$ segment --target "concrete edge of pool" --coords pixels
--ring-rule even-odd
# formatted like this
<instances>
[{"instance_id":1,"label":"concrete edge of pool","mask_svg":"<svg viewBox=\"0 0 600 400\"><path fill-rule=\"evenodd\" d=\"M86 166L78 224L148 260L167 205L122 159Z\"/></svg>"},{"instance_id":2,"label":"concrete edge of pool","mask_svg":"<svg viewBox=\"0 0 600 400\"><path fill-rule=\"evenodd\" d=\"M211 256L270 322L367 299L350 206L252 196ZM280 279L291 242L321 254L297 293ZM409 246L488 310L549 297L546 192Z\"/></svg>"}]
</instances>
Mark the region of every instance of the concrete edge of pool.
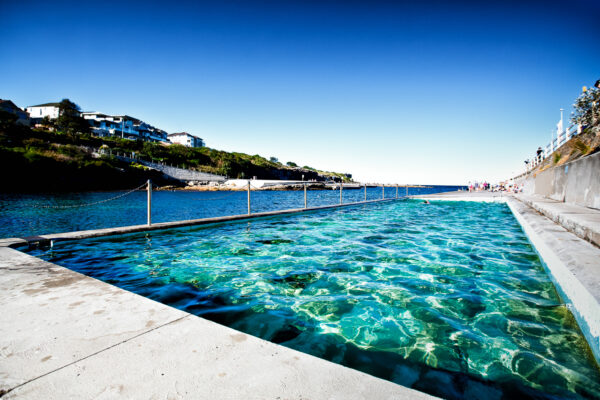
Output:
<instances>
[{"instance_id":1,"label":"concrete edge of pool","mask_svg":"<svg viewBox=\"0 0 600 400\"><path fill-rule=\"evenodd\" d=\"M541 214L515 197L498 194L483 193L465 194L453 192L454 193L417 196L410 196L416 199L426 199L432 201L476 201L506 203L521 226L533 247L539 255L546 270L560 296L576 318L577 322L589 345L597 364L600 366L600 273L600 249L580 238Z\"/></svg>"},{"instance_id":2,"label":"concrete edge of pool","mask_svg":"<svg viewBox=\"0 0 600 400\"><path fill-rule=\"evenodd\" d=\"M3 240L0 246L0 383L0 393L9 391L3 398L58 398L121 397L144 398L155 397L260 398L292 397L335 398L431 398L425 394L231 329L189 314L20 252L7 246L28 245L27 241ZM561 292L559 280L549 271L563 297L573 289L588 293L595 302L588 310L578 310L574 304L577 321L598 307L597 297L590 295L590 282L584 282L581 270L575 270L564 259L570 250L556 255L556 249L539 230L551 227L549 235L555 235L558 226L523 204L510 199L509 206L548 268L556 262L549 254L553 254L564 267L558 279L575 279L580 285L567 286L568 292ZM586 245L592 248L592 257L600 255L599 249L565 231L581 244L565 239L579 251ZM545 243L539 248L533 243L535 234ZM459 200L454 198L437 195L427 199ZM599 327L592 318L588 334ZM479 197L485 201L508 201L504 199ZM594 343L586 336L592 348Z\"/></svg>"}]
</instances>

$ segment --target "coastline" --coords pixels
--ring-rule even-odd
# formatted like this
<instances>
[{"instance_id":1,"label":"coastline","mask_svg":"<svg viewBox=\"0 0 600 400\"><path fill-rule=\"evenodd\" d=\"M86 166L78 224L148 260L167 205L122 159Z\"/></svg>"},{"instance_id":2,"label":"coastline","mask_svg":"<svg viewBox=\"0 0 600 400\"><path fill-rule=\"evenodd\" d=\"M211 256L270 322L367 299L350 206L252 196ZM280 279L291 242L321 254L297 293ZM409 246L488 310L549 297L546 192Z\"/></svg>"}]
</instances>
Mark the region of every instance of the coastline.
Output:
<instances>
[{"instance_id":1,"label":"coastline","mask_svg":"<svg viewBox=\"0 0 600 400\"><path fill-rule=\"evenodd\" d=\"M210 184L206 185L171 186L154 187L153 190L160 191L180 191L203 192L233 191L246 192L248 188L222 184L219 185ZM251 191L302 191L305 187L301 184L285 184L281 185L261 187L252 186ZM306 187L307 190L339 190L339 188L334 188L327 186L322 182L307 182ZM342 190L363 190L364 186L362 184L359 186L344 186ZM402 185L401 188L423 188L432 187L426 185ZM372 188L381 187L381 185L373 184L367 184L367 188ZM388 184L384 186L389 189L396 186Z\"/></svg>"}]
</instances>

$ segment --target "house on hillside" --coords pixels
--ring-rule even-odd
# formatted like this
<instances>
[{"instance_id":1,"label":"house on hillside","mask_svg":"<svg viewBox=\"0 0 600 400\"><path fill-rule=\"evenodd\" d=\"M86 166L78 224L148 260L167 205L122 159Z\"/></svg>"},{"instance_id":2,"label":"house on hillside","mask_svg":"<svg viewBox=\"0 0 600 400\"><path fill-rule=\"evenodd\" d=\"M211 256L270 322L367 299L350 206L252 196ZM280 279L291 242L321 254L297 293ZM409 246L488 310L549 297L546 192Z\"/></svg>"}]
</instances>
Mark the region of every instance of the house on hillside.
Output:
<instances>
[{"instance_id":1,"label":"house on hillside","mask_svg":"<svg viewBox=\"0 0 600 400\"><path fill-rule=\"evenodd\" d=\"M45 117L52 119L56 119L60 116L59 109L59 102L53 103L46 103L38 105L26 107L26 111L29 115L29 117L35 121L41 121Z\"/></svg>"},{"instance_id":2,"label":"house on hillside","mask_svg":"<svg viewBox=\"0 0 600 400\"><path fill-rule=\"evenodd\" d=\"M90 124L93 134L102 137L116 136L126 139L136 140L138 139L151 142L167 142L167 133L164 131L133 117L125 115L115 116L97 112L82 112L81 115Z\"/></svg>"},{"instance_id":3,"label":"house on hillside","mask_svg":"<svg viewBox=\"0 0 600 400\"><path fill-rule=\"evenodd\" d=\"M189 147L204 147L205 145L204 141L200 138L192 135L186 132L181 132L177 133L168 134L168 140L172 143L180 144Z\"/></svg>"},{"instance_id":4,"label":"house on hillside","mask_svg":"<svg viewBox=\"0 0 600 400\"><path fill-rule=\"evenodd\" d=\"M16 123L22 125L29 126L31 122L28 114L20 108L14 104L11 100L6 100L0 99L0 110L13 114L17 117Z\"/></svg>"},{"instance_id":5,"label":"house on hillside","mask_svg":"<svg viewBox=\"0 0 600 400\"><path fill-rule=\"evenodd\" d=\"M138 122L134 124L135 129L138 131L139 135L143 140L151 142L168 142L167 132L153 126L142 121L138 120Z\"/></svg>"}]
</instances>

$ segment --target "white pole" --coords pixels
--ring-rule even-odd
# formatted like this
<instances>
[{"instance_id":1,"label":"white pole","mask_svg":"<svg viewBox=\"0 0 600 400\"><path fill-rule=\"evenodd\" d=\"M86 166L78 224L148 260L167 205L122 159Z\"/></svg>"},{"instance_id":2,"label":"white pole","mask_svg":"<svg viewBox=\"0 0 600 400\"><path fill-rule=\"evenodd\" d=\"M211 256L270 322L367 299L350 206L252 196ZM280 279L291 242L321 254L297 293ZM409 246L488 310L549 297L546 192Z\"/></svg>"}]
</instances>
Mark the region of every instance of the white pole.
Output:
<instances>
[{"instance_id":1,"label":"white pole","mask_svg":"<svg viewBox=\"0 0 600 400\"><path fill-rule=\"evenodd\" d=\"M386 185L382 184L382 199L385 199L385 194L384 189L385 191L385 186Z\"/></svg>"},{"instance_id":2,"label":"white pole","mask_svg":"<svg viewBox=\"0 0 600 400\"><path fill-rule=\"evenodd\" d=\"M561 124L561 134L563 130L564 132L563 117L563 113L564 109L561 108L560 110L561 114L561 120L560 118Z\"/></svg>"},{"instance_id":3,"label":"white pole","mask_svg":"<svg viewBox=\"0 0 600 400\"><path fill-rule=\"evenodd\" d=\"M303 184L304 188L304 207L306 210L307 206L307 190L306 183Z\"/></svg>"},{"instance_id":4,"label":"white pole","mask_svg":"<svg viewBox=\"0 0 600 400\"><path fill-rule=\"evenodd\" d=\"M343 188L343 184L340 180L340 204L343 204L343 192L342 194Z\"/></svg>"},{"instance_id":5,"label":"white pole","mask_svg":"<svg viewBox=\"0 0 600 400\"><path fill-rule=\"evenodd\" d=\"M247 185L247 197L248 215L252 214L251 213L251 203L250 184L250 180L248 180Z\"/></svg>"},{"instance_id":6,"label":"white pole","mask_svg":"<svg viewBox=\"0 0 600 400\"><path fill-rule=\"evenodd\" d=\"M367 201L367 186L368 185L364 184L364 201Z\"/></svg>"},{"instance_id":7,"label":"white pole","mask_svg":"<svg viewBox=\"0 0 600 400\"><path fill-rule=\"evenodd\" d=\"M152 184L150 178L147 182L147 225L150 226L151 224L151 213L152 193Z\"/></svg>"}]
</instances>

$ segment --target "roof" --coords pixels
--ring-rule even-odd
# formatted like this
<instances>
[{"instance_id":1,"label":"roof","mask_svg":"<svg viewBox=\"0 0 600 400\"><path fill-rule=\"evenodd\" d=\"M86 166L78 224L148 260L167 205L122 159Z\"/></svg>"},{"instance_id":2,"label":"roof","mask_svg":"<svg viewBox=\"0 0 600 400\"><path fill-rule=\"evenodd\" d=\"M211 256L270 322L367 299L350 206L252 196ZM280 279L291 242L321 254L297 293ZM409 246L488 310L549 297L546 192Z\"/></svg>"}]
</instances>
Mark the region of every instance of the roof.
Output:
<instances>
[{"instance_id":1,"label":"roof","mask_svg":"<svg viewBox=\"0 0 600 400\"><path fill-rule=\"evenodd\" d=\"M40 107L53 106L58 107L60 103L58 102L54 102L50 103L46 103L37 105L29 106L27 107Z\"/></svg>"},{"instance_id":2,"label":"roof","mask_svg":"<svg viewBox=\"0 0 600 400\"><path fill-rule=\"evenodd\" d=\"M22 112L24 112L10 100L8 100L0 99L0 104L3 108L7 108L16 109Z\"/></svg>"},{"instance_id":3,"label":"roof","mask_svg":"<svg viewBox=\"0 0 600 400\"><path fill-rule=\"evenodd\" d=\"M83 112L79 113L83 116L84 115L93 115L105 117L108 117L109 115L99 112L95 112L87 111L85 112Z\"/></svg>"},{"instance_id":4,"label":"roof","mask_svg":"<svg viewBox=\"0 0 600 400\"><path fill-rule=\"evenodd\" d=\"M168 134L168 137L177 136L182 136L182 135L194 137L194 138L202 140L202 139L194 135L190 134L186 132L176 132L178 133L174 133Z\"/></svg>"}]
</instances>

